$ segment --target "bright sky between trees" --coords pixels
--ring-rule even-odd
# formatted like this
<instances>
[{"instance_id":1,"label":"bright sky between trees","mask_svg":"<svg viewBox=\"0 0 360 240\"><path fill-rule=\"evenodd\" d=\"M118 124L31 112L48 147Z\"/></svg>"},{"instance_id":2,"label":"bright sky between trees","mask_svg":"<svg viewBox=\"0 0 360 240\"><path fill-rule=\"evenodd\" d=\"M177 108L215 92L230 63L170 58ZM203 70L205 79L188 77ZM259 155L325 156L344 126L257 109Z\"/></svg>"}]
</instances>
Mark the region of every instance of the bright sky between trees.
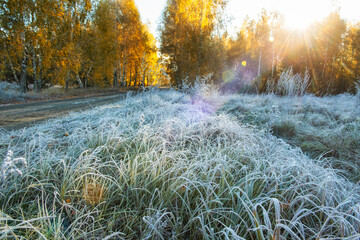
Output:
<instances>
[{"instance_id":1,"label":"bright sky between trees","mask_svg":"<svg viewBox=\"0 0 360 240\"><path fill-rule=\"evenodd\" d=\"M352 22L360 22L360 15L358 11L360 8L360 0L229 0L227 8L228 14L233 18L232 25L229 30L233 34L239 26L240 26L247 14L251 18L256 18L263 8L269 11L273 11L275 10L283 14L286 26L293 29L304 29L312 22L321 20L325 17L332 11L340 8L340 13L342 17ZM166 0L135 0L137 6L140 12L142 20L150 23L152 33L158 36L157 28L161 18L161 14L166 4Z\"/></svg>"}]
</instances>

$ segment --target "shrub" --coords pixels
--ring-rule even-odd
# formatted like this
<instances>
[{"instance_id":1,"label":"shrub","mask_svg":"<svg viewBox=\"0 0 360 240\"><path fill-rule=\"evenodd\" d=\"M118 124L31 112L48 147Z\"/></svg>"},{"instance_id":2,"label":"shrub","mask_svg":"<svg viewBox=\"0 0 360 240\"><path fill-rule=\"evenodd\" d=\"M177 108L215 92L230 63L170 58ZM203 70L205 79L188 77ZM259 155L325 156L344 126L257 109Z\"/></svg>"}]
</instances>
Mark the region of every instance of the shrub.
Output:
<instances>
[{"instance_id":1,"label":"shrub","mask_svg":"<svg viewBox=\"0 0 360 240\"><path fill-rule=\"evenodd\" d=\"M356 93L357 99L359 106L360 104L360 80L356 82L355 81Z\"/></svg>"},{"instance_id":2,"label":"shrub","mask_svg":"<svg viewBox=\"0 0 360 240\"><path fill-rule=\"evenodd\" d=\"M306 70L303 78L300 73L295 74L294 75L293 70L294 69L290 68L285 70L281 73L281 74L277 82L273 80L269 80L268 79L266 89L267 87L267 93L274 93L279 95L291 97L300 96L304 96L306 93L310 83L310 76L308 72L308 70Z\"/></svg>"},{"instance_id":3,"label":"shrub","mask_svg":"<svg viewBox=\"0 0 360 240\"><path fill-rule=\"evenodd\" d=\"M0 84L0 103L7 103L13 100L22 100L27 95L20 91L20 86L14 83L10 83L5 81L1 81Z\"/></svg>"}]
</instances>

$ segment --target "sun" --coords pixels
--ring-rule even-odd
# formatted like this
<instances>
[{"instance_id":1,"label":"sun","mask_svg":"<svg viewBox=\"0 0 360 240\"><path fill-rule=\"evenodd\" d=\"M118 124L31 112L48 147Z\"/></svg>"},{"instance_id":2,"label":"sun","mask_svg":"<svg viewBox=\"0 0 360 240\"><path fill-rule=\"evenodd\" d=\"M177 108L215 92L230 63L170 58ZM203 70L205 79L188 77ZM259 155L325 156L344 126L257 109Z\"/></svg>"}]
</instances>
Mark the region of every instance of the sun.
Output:
<instances>
[{"instance_id":1,"label":"sun","mask_svg":"<svg viewBox=\"0 0 360 240\"><path fill-rule=\"evenodd\" d=\"M285 24L289 29L300 30L304 30L310 26L313 22L320 21L329 14L330 10L329 2L322 0L304 0L302 1L287 1L282 4L280 8L284 16L284 20Z\"/></svg>"},{"instance_id":2,"label":"sun","mask_svg":"<svg viewBox=\"0 0 360 240\"><path fill-rule=\"evenodd\" d=\"M308 28L311 24L311 23L315 21L315 20L310 17L307 17L295 15L290 15L286 16L285 14L285 24L287 27L288 28L294 30L304 30Z\"/></svg>"}]
</instances>

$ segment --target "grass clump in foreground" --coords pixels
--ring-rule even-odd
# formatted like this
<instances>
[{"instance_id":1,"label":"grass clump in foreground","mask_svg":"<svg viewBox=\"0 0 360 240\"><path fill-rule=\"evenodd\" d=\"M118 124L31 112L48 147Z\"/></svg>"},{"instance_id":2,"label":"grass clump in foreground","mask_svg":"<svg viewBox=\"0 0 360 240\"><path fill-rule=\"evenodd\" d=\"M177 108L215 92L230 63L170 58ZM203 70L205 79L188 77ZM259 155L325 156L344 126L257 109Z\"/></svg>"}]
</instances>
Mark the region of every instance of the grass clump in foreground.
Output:
<instances>
[{"instance_id":1,"label":"grass clump in foreground","mask_svg":"<svg viewBox=\"0 0 360 240\"><path fill-rule=\"evenodd\" d=\"M360 187L337 175L335 170L323 166L326 162L315 162L299 151L266 132L242 124L228 114L216 112L219 103L228 99L217 95L212 88L198 87L189 94L173 91L161 91L153 90L134 96L129 96L124 101L81 113L75 113L67 117L18 131L2 132L0 138L0 149L1 159L5 159L9 150L14 152L13 157L26 159L27 165L21 168L21 174L5 171L6 178L2 180L0 194L0 238L13 237L32 239L342 239L355 239L360 237Z\"/></svg>"}]
</instances>

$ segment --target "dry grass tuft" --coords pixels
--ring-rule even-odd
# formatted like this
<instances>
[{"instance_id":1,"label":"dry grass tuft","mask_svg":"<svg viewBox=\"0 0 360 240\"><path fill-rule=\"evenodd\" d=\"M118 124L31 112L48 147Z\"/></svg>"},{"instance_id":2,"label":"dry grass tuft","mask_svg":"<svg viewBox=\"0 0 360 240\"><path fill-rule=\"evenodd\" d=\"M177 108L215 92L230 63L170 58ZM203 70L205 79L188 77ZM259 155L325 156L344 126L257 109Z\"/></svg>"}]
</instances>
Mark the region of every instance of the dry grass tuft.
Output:
<instances>
[{"instance_id":1,"label":"dry grass tuft","mask_svg":"<svg viewBox=\"0 0 360 240\"><path fill-rule=\"evenodd\" d=\"M105 200L106 187L104 183L99 183L98 180L97 180L93 178L86 178L83 187L83 198L86 202L87 204L92 205L96 205Z\"/></svg>"}]
</instances>

